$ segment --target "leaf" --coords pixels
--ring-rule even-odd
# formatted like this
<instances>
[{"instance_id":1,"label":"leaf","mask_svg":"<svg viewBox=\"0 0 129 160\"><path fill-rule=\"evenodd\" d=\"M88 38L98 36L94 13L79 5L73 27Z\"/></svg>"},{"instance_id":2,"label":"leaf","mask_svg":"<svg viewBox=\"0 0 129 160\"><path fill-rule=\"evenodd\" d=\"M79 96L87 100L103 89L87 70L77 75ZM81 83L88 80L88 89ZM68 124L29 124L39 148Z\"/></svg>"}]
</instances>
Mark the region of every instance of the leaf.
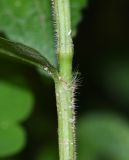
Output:
<instances>
[{"instance_id":1,"label":"leaf","mask_svg":"<svg viewBox=\"0 0 129 160\"><path fill-rule=\"evenodd\" d=\"M0 155L1 159L3 157L11 156L9 155L15 154L21 150L25 145L25 134L22 128L17 125L8 125L8 123L0 123Z\"/></svg>"},{"instance_id":2,"label":"leaf","mask_svg":"<svg viewBox=\"0 0 129 160\"><path fill-rule=\"evenodd\" d=\"M81 21L82 17L82 12L81 14L82 9L85 9L83 8L88 6L88 1L90 0L71 0L71 17L72 25L73 35L75 36L77 32L77 26L80 21Z\"/></svg>"},{"instance_id":3,"label":"leaf","mask_svg":"<svg viewBox=\"0 0 129 160\"><path fill-rule=\"evenodd\" d=\"M50 0L27 0L29 1L23 0L0 0L0 31L5 33L8 37L8 38L12 40L29 46L36 49L37 50L45 57L49 60L51 64L56 65L56 56L54 52L54 43L53 39L54 39L52 15L51 12L51 4ZM72 18L73 32L75 32L75 29L80 19L81 15L81 8L82 8L87 4L85 0L71 0Z\"/></svg>"},{"instance_id":4,"label":"leaf","mask_svg":"<svg viewBox=\"0 0 129 160\"><path fill-rule=\"evenodd\" d=\"M129 151L128 153L129 147L129 126L126 121L119 117L114 114L106 113L96 113L88 115L87 115L81 118L78 124L78 128L79 144L78 149L79 147L79 152L78 156L80 160L83 160L83 156L86 159L91 160L98 159L99 156L103 156L102 160L106 158L103 158L105 157L110 160L115 160L113 159L120 160L128 160L129 158ZM91 157L90 158L90 159L87 158Z\"/></svg>"},{"instance_id":5,"label":"leaf","mask_svg":"<svg viewBox=\"0 0 129 160\"><path fill-rule=\"evenodd\" d=\"M43 69L48 73L54 75L56 73L56 69L47 61L47 59L40 55L40 53L34 49L31 48L22 44L10 41L0 37L0 52L7 55L20 59L24 61L26 61L39 67Z\"/></svg>"},{"instance_id":6,"label":"leaf","mask_svg":"<svg viewBox=\"0 0 129 160\"><path fill-rule=\"evenodd\" d=\"M6 122L10 123L15 122L20 122L26 119L30 114L31 113L34 101L34 98L31 92L25 88L23 88L12 83L4 80L0 80L0 122ZM6 99L7 97L7 101Z\"/></svg>"},{"instance_id":7,"label":"leaf","mask_svg":"<svg viewBox=\"0 0 129 160\"><path fill-rule=\"evenodd\" d=\"M23 129L19 126L21 124L18 122L22 122L27 119L30 114L31 114L33 107L34 99L33 95L29 89L28 90L24 79L20 74L20 76L13 73L11 78L10 73L6 72L7 75L3 75L0 71L1 75L0 84L0 157L5 157L10 156L17 153L21 151L25 145L26 138L25 140L26 136ZM9 69L11 68L11 64L6 68L10 67ZM14 66L17 67L17 65Z\"/></svg>"}]
</instances>

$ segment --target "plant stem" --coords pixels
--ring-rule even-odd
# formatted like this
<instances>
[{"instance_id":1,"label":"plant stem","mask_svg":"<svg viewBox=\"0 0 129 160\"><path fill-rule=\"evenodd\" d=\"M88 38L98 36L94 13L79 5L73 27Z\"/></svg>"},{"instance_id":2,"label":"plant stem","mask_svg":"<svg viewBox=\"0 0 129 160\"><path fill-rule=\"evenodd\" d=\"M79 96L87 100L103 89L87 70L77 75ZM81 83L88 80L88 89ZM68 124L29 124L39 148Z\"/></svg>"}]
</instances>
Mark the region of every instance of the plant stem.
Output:
<instances>
[{"instance_id":1,"label":"plant stem","mask_svg":"<svg viewBox=\"0 0 129 160\"><path fill-rule=\"evenodd\" d=\"M59 143L59 152L60 160L75 160L75 142L74 123L75 119L74 121L73 107L72 103L71 90L64 81L60 81L56 83L56 94L57 100L58 118L58 125Z\"/></svg>"},{"instance_id":2,"label":"plant stem","mask_svg":"<svg viewBox=\"0 0 129 160\"><path fill-rule=\"evenodd\" d=\"M54 17L56 25L55 27L57 36L57 51L59 67L59 73L58 78L55 79L55 84L56 96L57 104L58 120L58 124L59 144L59 152L60 160L74 160L76 159L75 148L75 129L74 125L75 121L74 110L74 98L73 94L74 86L72 83L72 68L73 48L71 34L71 26L70 11L70 7L69 0L52 0L52 4L54 9Z\"/></svg>"}]
</instances>

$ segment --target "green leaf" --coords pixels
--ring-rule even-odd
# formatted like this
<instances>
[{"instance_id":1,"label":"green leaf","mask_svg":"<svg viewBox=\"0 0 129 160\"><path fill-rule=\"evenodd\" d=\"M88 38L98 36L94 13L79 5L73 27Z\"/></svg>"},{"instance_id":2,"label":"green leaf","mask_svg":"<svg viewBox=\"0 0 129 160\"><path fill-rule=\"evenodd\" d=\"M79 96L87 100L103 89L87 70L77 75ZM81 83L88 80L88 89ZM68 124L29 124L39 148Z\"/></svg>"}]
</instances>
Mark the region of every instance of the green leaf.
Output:
<instances>
[{"instance_id":1,"label":"green leaf","mask_svg":"<svg viewBox=\"0 0 129 160\"><path fill-rule=\"evenodd\" d=\"M11 60L10 59L6 61L6 59L0 59L1 68L0 69L0 76L1 74L0 83L0 160L2 156L3 157L10 156L19 152L23 149L26 140L25 137L26 136L24 132L20 127L20 123L26 120L31 113L33 108L34 102L34 97L26 82L25 76L23 75L24 71L24 67L22 65Z\"/></svg>"},{"instance_id":2,"label":"green leaf","mask_svg":"<svg viewBox=\"0 0 129 160\"><path fill-rule=\"evenodd\" d=\"M25 145L25 134L22 128L17 125L8 125L8 123L0 123L0 155L1 159L3 157L12 156L10 155L15 154L21 150Z\"/></svg>"},{"instance_id":3,"label":"green leaf","mask_svg":"<svg viewBox=\"0 0 129 160\"><path fill-rule=\"evenodd\" d=\"M95 113L93 114L87 115L81 118L78 124L78 136L79 142L78 149L79 147L79 152L78 156L80 160L86 159L91 160L97 159L100 157L98 156L103 156L102 160L106 158L103 158L105 157L109 160L128 160L129 158L129 151L128 153L129 147L129 126L127 122L118 116L114 114L106 113Z\"/></svg>"},{"instance_id":4,"label":"green leaf","mask_svg":"<svg viewBox=\"0 0 129 160\"><path fill-rule=\"evenodd\" d=\"M12 40L29 46L36 49L37 50L51 62L49 63L56 65L56 56L54 53L54 43L53 39L54 39L52 15L51 12L51 4L50 0L27 0L29 1L23 0L0 0L0 31L5 33L8 37L8 38ZM80 19L81 15L81 8L82 8L87 4L85 0L71 0L71 8L72 18L73 32L75 32L75 29Z\"/></svg>"},{"instance_id":5,"label":"green leaf","mask_svg":"<svg viewBox=\"0 0 129 160\"><path fill-rule=\"evenodd\" d=\"M88 6L88 1L90 0L71 0L71 17L72 25L73 35L75 36L77 32L77 26L80 21L81 21L82 17L82 12L81 14L82 10L83 9L85 9L83 8Z\"/></svg>"},{"instance_id":6,"label":"green leaf","mask_svg":"<svg viewBox=\"0 0 129 160\"><path fill-rule=\"evenodd\" d=\"M54 47L52 35L53 35L51 19L50 8L50 1L34 0L29 1L23 0L11 0L13 1L7 0L1 0L0 3L0 11L1 9L0 18L0 30L6 33L6 34L10 39L27 45L38 50L41 54L47 57L51 62L55 64L56 60L55 61L55 56L53 53ZM5 17L3 20L3 16ZM49 48L47 48L48 45Z\"/></svg>"},{"instance_id":7,"label":"green leaf","mask_svg":"<svg viewBox=\"0 0 129 160\"><path fill-rule=\"evenodd\" d=\"M34 98L32 94L29 90L26 89L16 85L10 82L4 80L0 80L0 122L6 122L10 123L15 122L21 121L20 122L26 119L30 114L32 110L33 104L33 98Z\"/></svg>"},{"instance_id":8,"label":"green leaf","mask_svg":"<svg viewBox=\"0 0 129 160\"><path fill-rule=\"evenodd\" d=\"M40 55L40 53L34 49L31 48L22 44L10 41L6 39L0 37L0 52L7 55L17 58L30 63L35 65L43 69L48 73L54 75L56 74L56 70L47 60L47 59Z\"/></svg>"}]
</instances>

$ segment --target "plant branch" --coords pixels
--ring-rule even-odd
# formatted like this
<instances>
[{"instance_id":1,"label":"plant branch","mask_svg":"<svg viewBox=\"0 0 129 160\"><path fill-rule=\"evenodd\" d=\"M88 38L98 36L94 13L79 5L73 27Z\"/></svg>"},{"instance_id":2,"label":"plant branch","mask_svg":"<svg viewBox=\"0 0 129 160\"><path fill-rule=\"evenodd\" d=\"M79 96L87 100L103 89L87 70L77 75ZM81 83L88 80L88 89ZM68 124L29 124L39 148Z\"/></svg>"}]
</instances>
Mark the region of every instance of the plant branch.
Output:
<instances>
[{"instance_id":1,"label":"plant branch","mask_svg":"<svg viewBox=\"0 0 129 160\"><path fill-rule=\"evenodd\" d=\"M69 0L52 0L52 2L54 13L55 27L56 31L57 43L57 50L59 69L59 74L58 79L55 79L55 84L56 94L57 104L58 120L58 124L59 144L59 152L60 160L74 160L76 159L75 148L75 130L74 123L75 125L74 106L74 86L72 80L72 65L73 51L73 47L71 35L71 26L70 11L70 7Z\"/></svg>"}]
</instances>

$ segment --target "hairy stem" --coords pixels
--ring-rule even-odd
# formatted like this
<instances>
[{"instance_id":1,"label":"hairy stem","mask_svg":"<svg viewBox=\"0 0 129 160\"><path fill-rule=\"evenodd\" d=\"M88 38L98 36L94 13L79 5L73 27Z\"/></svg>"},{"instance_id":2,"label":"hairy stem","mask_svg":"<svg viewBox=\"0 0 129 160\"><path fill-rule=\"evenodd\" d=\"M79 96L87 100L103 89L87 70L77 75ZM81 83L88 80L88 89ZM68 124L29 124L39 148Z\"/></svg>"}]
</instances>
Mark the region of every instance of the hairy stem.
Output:
<instances>
[{"instance_id":1,"label":"hairy stem","mask_svg":"<svg viewBox=\"0 0 129 160\"><path fill-rule=\"evenodd\" d=\"M59 69L59 73L58 78L55 79L56 98L57 102L58 120L58 124L59 144L59 152L60 160L74 160L76 159L75 150L75 129L74 125L75 121L74 110L74 106L73 93L74 87L72 83L72 68L73 48L71 34L71 28L70 11L70 7L69 0L52 0L54 15L56 33L57 41L57 50Z\"/></svg>"},{"instance_id":2,"label":"hairy stem","mask_svg":"<svg viewBox=\"0 0 129 160\"><path fill-rule=\"evenodd\" d=\"M71 92L72 88L67 83L62 80L61 80L56 83L56 94L57 100L58 118L58 125L59 143L59 152L60 160L75 160L75 137L74 128L75 130L74 123L75 122L73 110L72 94Z\"/></svg>"}]
</instances>

